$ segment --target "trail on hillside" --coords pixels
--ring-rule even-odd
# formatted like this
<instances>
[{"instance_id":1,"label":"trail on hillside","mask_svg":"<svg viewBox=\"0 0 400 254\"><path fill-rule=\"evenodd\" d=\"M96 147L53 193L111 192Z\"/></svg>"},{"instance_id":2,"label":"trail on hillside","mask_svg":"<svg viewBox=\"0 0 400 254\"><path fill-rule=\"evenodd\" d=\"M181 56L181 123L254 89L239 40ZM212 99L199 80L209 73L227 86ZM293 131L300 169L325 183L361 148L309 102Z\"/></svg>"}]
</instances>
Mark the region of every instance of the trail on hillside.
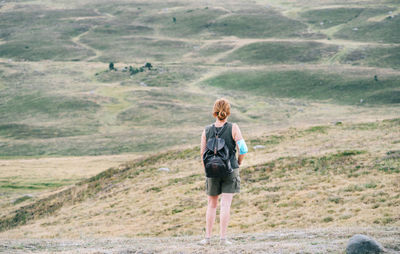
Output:
<instances>
[{"instance_id":1,"label":"trail on hillside","mask_svg":"<svg viewBox=\"0 0 400 254\"><path fill-rule=\"evenodd\" d=\"M216 253L280 253L284 254L301 253L342 253L345 249L349 238L355 234L365 234L374 238L383 245L388 254L396 254L400 249L400 228L392 227L382 227L380 228L328 228L285 230L278 230L262 233L230 235L230 239L235 243L231 246L219 246L217 237L213 237L211 246L201 246L196 243L202 239L198 236L185 236L166 238L97 238L65 239L0 239L0 252L15 253L104 253Z\"/></svg>"},{"instance_id":2,"label":"trail on hillside","mask_svg":"<svg viewBox=\"0 0 400 254\"><path fill-rule=\"evenodd\" d=\"M102 55L102 53L101 51L94 48L80 41L81 37L85 36L87 34L91 31L91 29L95 28L95 26L87 31L78 35L78 36L72 38L71 41L80 46L93 52L95 54L92 56L90 56L84 60L86 61L90 61L97 58Z\"/></svg>"},{"instance_id":3,"label":"trail on hillside","mask_svg":"<svg viewBox=\"0 0 400 254\"><path fill-rule=\"evenodd\" d=\"M74 43L82 47L91 51L96 55L92 56L91 56L83 60L87 61L90 61L97 58L102 55L102 51L99 50L94 48L87 44L82 42L80 39L87 34L97 27L98 26L93 26L87 31L76 36L71 39ZM116 17L115 16L109 13L101 13L97 8L93 11L99 15L91 18L102 18L106 17L107 18L113 19ZM75 20L79 20L79 18L75 18Z\"/></svg>"}]
</instances>

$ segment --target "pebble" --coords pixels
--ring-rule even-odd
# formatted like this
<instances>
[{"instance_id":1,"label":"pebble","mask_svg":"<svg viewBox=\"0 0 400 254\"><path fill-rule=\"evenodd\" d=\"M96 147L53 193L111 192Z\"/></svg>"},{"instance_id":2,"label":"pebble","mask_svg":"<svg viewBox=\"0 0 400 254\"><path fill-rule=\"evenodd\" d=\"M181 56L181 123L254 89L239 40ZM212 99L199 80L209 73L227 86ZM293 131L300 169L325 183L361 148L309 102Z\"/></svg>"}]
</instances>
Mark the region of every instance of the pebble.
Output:
<instances>
[{"instance_id":1,"label":"pebble","mask_svg":"<svg viewBox=\"0 0 400 254\"><path fill-rule=\"evenodd\" d=\"M257 145L252 147L254 148L252 149L256 149L254 150L259 149L263 149L266 147L263 145Z\"/></svg>"}]
</instances>

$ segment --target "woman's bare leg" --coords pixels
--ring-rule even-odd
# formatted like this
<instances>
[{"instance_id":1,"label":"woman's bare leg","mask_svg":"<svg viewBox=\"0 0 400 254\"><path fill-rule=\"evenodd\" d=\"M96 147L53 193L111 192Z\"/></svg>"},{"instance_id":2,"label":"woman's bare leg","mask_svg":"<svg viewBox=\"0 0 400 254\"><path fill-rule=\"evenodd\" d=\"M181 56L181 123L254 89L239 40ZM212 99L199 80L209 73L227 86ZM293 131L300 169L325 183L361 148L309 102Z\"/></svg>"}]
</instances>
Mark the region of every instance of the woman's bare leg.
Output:
<instances>
[{"instance_id":1,"label":"woman's bare leg","mask_svg":"<svg viewBox=\"0 0 400 254\"><path fill-rule=\"evenodd\" d=\"M228 225L230 216L230 209L232 201L233 195L235 194L231 193L222 193L221 195L220 220L220 237L221 239L225 239Z\"/></svg>"},{"instance_id":2,"label":"woman's bare leg","mask_svg":"<svg viewBox=\"0 0 400 254\"><path fill-rule=\"evenodd\" d=\"M206 238L210 238L212 233L212 228L215 221L216 216L216 212L218 201L218 196L208 196L208 205L206 215Z\"/></svg>"}]
</instances>

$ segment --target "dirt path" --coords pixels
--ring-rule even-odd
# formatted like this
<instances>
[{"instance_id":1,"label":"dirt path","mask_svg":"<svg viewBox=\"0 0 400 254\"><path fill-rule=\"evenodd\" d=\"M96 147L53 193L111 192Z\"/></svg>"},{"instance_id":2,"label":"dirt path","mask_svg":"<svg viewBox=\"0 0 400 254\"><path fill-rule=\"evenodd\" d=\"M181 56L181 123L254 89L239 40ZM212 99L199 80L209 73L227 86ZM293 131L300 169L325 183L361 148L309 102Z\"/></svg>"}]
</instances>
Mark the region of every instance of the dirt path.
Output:
<instances>
[{"instance_id":1,"label":"dirt path","mask_svg":"<svg viewBox=\"0 0 400 254\"><path fill-rule=\"evenodd\" d=\"M71 41L78 45L93 52L94 52L95 55L93 56L91 56L84 60L89 61L90 61L96 58L97 58L102 55L102 53L101 51L94 48L80 41L80 39L83 35L84 36L91 31L91 29L95 28L95 26L87 31L78 35L79 36L74 37L70 40L73 40Z\"/></svg>"},{"instance_id":2,"label":"dirt path","mask_svg":"<svg viewBox=\"0 0 400 254\"><path fill-rule=\"evenodd\" d=\"M324 39L310 39L288 38L241 38L234 36L228 36L220 37L220 39L209 39L201 40L203 39L178 38L165 36L161 35L151 36L141 36L132 35L128 36L120 36L123 38L143 38L157 40L167 40L184 42L191 43L197 43L201 42L210 44L213 43L217 44L225 42L235 42L239 46L260 42L317 42L336 45L343 45L366 46L397 46L400 44L393 43L389 43L367 42L357 41L338 39L330 39L332 40Z\"/></svg>"},{"instance_id":3,"label":"dirt path","mask_svg":"<svg viewBox=\"0 0 400 254\"><path fill-rule=\"evenodd\" d=\"M390 254L398 253L400 249L400 228L390 227L385 227L381 228L341 228L311 229L279 230L261 233L232 235L231 239L236 243L232 246L219 246L217 238L212 239L212 245L204 247L196 244L202 237L196 236L178 237L168 238L103 238L93 239L84 237L80 239L20 239L16 240L8 239L0 239L0 252L11 253L114 253L223 253L343 253L349 238L355 234L365 234L372 237L383 245Z\"/></svg>"}]
</instances>

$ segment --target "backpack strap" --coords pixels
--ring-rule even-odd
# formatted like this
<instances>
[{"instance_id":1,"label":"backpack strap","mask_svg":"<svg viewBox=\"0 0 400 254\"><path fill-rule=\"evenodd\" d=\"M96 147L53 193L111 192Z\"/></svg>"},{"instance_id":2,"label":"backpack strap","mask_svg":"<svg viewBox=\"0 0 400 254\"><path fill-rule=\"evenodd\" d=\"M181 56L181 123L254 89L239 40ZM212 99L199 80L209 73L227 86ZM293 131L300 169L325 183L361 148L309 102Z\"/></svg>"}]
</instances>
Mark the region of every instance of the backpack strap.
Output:
<instances>
[{"instance_id":1,"label":"backpack strap","mask_svg":"<svg viewBox=\"0 0 400 254\"><path fill-rule=\"evenodd\" d=\"M224 132L227 126L227 122L226 121L222 127L222 128L218 133L217 131L214 123L212 126L213 130L216 138L218 138L220 134L221 135L223 132L223 130Z\"/></svg>"}]
</instances>

